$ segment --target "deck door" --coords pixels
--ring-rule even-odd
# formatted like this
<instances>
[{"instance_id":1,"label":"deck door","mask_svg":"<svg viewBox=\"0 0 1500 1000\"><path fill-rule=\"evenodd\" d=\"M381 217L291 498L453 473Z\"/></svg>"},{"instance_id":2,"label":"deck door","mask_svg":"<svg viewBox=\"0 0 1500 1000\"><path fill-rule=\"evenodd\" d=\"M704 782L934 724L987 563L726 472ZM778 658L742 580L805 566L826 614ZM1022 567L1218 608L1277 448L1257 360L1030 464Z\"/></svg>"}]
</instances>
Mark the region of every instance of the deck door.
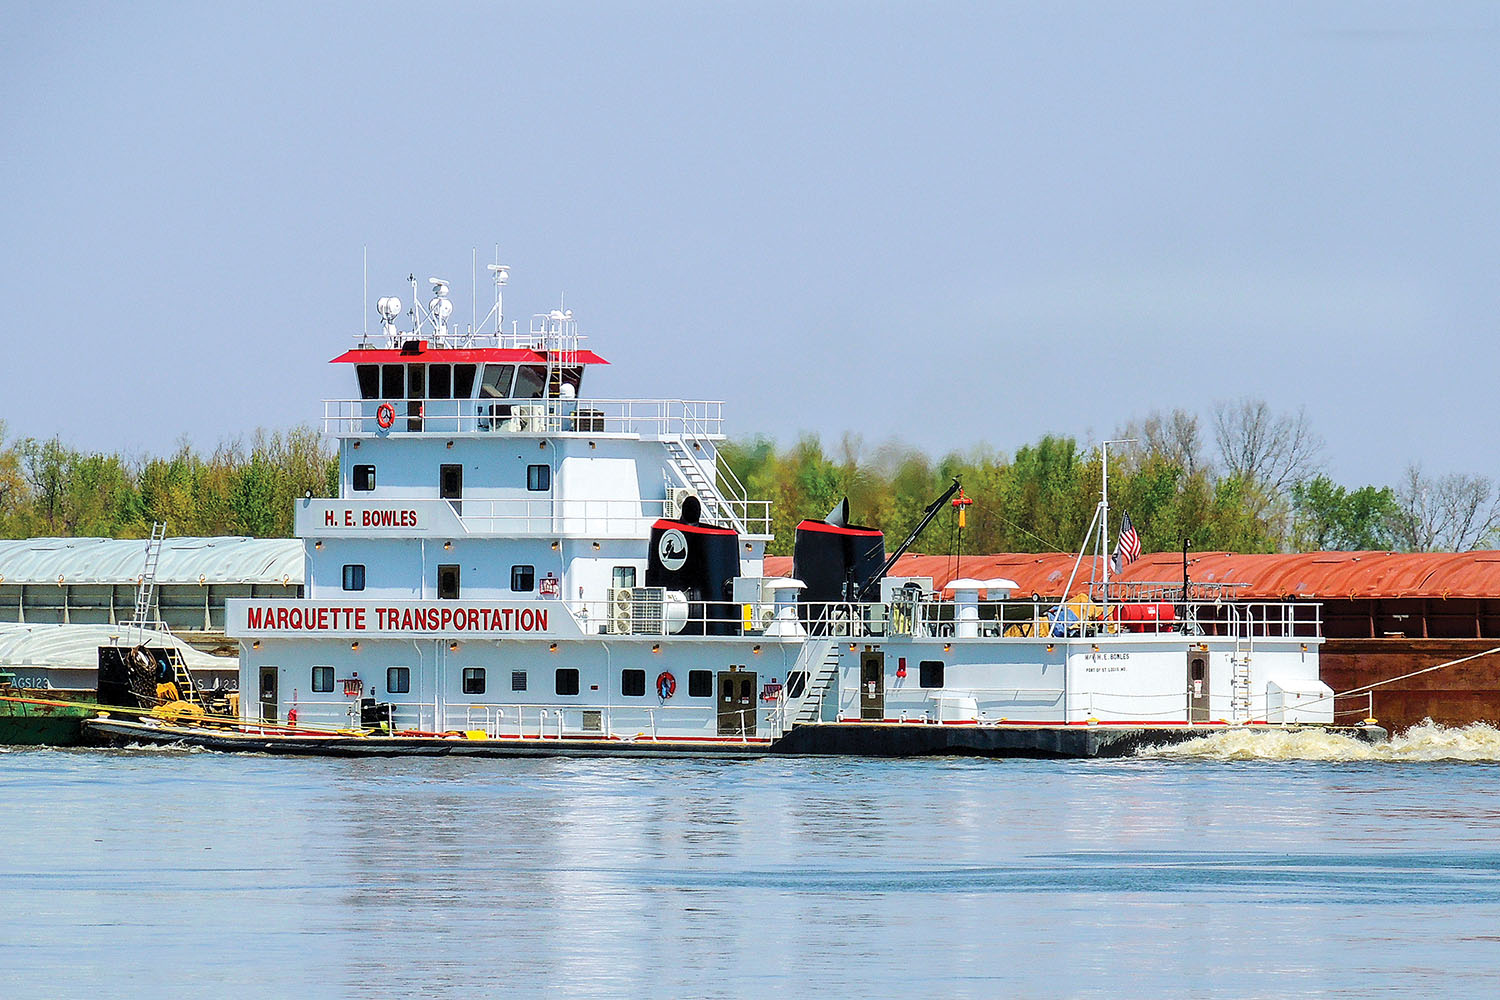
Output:
<instances>
[{"instance_id":1,"label":"deck door","mask_svg":"<svg viewBox=\"0 0 1500 1000\"><path fill-rule=\"evenodd\" d=\"M746 737L755 736L757 715L756 694L757 673L741 671L719 671L717 684L718 736Z\"/></svg>"},{"instance_id":2,"label":"deck door","mask_svg":"<svg viewBox=\"0 0 1500 1000\"><path fill-rule=\"evenodd\" d=\"M883 721L885 717L884 692L884 653L876 651L865 651L860 658L860 700L862 721Z\"/></svg>"},{"instance_id":3,"label":"deck door","mask_svg":"<svg viewBox=\"0 0 1500 1000\"><path fill-rule=\"evenodd\" d=\"M1208 665L1209 660L1207 652L1197 651L1190 651L1188 655L1187 671L1188 723L1208 722L1210 717L1209 678Z\"/></svg>"}]
</instances>

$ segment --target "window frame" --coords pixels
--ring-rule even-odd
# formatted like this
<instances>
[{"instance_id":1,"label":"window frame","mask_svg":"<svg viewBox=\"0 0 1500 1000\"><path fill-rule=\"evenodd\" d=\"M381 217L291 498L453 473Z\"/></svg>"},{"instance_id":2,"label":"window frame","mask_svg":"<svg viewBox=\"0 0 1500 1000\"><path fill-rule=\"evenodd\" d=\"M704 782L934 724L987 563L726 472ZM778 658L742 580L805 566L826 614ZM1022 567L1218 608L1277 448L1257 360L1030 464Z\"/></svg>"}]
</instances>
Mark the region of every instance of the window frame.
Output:
<instances>
[{"instance_id":1,"label":"window frame","mask_svg":"<svg viewBox=\"0 0 1500 1000\"><path fill-rule=\"evenodd\" d=\"M687 678L688 684L687 697L714 699L714 671L705 669L690 669ZM702 690L696 690L701 686Z\"/></svg>"},{"instance_id":2,"label":"window frame","mask_svg":"<svg viewBox=\"0 0 1500 1000\"><path fill-rule=\"evenodd\" d=\"M576 697L581 691L581 680L579 668L573 667L560 667L555 670L555 680L554 687L556 696L563 697ZM570 685L564 685L565 676L571 681ZM564 690L566 686L571 686L571 691Z\"/></svg>"},{"instance_id":3,"label":"window frame","mask_svg":"<svg viewBox=\"0 0 1500 1000\"><path fill-rule=\"evenodd\" d=\"M356 464L351 467L351 490L359 492L371 492L376 489L377 477L375 464ZM360 485L362 474L364 478L365 485Z\"/></svg>"},{"instance_id":4,"label":"window frame","mask_svg":"<svg viewBox=\"0 0 1500 1000\"><path fill-rule=\"evenodd\" d=\"M927 690L944 688L945 684L945 660L920 660L918 666L918 684L921 689ZM929 683L935 679L936 683Z\"/></svg>"},{"instance_id":5,"label":"window frame","mask_svg":"<svg viewBox=\"0 0 1500 1000\"><path fill-rule=\"evenodd\" d=\"M386 685L387 694L410 694L410 666L388 666L387 670Z\"/></svg>"},{"instance_id":6,"label":"window frame","mask_svg":"<svg viewBox=\"0 0 1500 1000\"><path fill-rule=\"evenodd\" d=\"M528 464L527 469L527 490L531 492L545 492L551 490L551 466L546 464Z\"/></svg>"},{"instance_id":7,"label":"window frame","mask_svg":"<svg viewBox=\"0 0 1500 1000\"><path fill-rule=\"evenodd\" d=\"M461 690L464 695L482 695L486 693L487 683L487 673L486 668L476 666L462 667L461 682Z\"/></svg>"},{"instance_id":8,"label":"window frame","mask_svg":"<svg viewBox=\"0 0 1500 1000\"><path fill-rule=\"evenodd\" d=\"M459 564L438 564L437 569L437 600L459 600L461 593L461 568ZM451 574L452 583L451 594L445 594L445 576Z\"/></svg>"},{"instance_id":9,"label":"window frame","mask_svg":"<svg viewBox=\"0 0 1500 1000\"><path fill-rule=\"evenodd\" d=\"M311 669L311 692L316 693L330 693L334 690L335 678L335 668L331 665L314 665Z\"/></svg>"},{"instance_id":10,"label":"window frame","mask_svg":"<svg viewBox=\"0 0 1500 1000\"><path fill-rule=\"evenodd\" d=\"M646 670L639 668L626 668L621 670L621 697L644 697L646 693Z\"/></svg>"},{"instance_id":11,"label":"window frame","mask_svg":"<svg viewBox=\"0 0 1500 1000\"><path fill-rule=\"evenodd\" d=\"M341 582L343 592L363 592L366 587L366 564L352 563L343 565ZM351 581L358 584L352 586Z\"/></svg>"}]
</instances>

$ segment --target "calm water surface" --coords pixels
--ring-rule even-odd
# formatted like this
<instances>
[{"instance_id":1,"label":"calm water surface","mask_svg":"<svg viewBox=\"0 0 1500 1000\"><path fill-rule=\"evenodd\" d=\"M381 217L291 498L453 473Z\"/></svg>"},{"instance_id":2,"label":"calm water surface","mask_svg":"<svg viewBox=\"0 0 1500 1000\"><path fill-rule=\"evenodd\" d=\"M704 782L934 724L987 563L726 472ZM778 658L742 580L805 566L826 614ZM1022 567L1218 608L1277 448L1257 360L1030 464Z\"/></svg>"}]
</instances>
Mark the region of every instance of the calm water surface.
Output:
<instances>
[{"instance_id":1,"label":"calm water surface","mask_svg":"<svg viewBox=\"0 0 1500 1000\"><path fill-rule=\"evenodd\" d=\"M1497 996L1500 985L1500 766L1492 763L1137 760L1106 762L771 760L753 762L635 761L294 760L190 753L19 751L0 753L0 831L9 859L0 875L0 997L327 996L1070 996Z\"/></svg>"}]
</instances>

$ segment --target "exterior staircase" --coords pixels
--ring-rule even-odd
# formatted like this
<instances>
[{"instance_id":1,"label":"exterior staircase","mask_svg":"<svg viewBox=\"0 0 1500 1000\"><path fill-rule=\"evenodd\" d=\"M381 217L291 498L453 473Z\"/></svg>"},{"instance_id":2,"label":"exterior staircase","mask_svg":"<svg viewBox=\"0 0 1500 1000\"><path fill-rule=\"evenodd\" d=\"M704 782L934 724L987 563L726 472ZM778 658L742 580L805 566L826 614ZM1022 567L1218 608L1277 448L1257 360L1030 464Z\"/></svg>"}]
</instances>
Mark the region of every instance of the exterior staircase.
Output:
<instances>
[{"instance_id":1,"label":"exterior staircase","mask_svg":"<svg viewBox=\"0 0 1500 1000\"><path fill-rule=\"evenodd\" d=\"M840 659L839 643L835 640L810 638L804 639L803 648L788 675L800 671L806 676L803 693L797 698L787 697L782 717L789 720L787 729L818 722L824 698L836 678Z\"/></svg>"},{"instance_id":2,"label":"exterior staircase","mask_svg":"<svg viewBox=\"0 0 1500 1000\"><path fill-rule=\"evenodd\" d=\"M704 516L713 522L733 527L742 535L748 534L746 525L734 508L733 504L723 496L712 472L703 465L684 441L676 438L665 438L664 443L674 468L683 485L695 493L700 500Z\"/></svg>"}]
</instances>

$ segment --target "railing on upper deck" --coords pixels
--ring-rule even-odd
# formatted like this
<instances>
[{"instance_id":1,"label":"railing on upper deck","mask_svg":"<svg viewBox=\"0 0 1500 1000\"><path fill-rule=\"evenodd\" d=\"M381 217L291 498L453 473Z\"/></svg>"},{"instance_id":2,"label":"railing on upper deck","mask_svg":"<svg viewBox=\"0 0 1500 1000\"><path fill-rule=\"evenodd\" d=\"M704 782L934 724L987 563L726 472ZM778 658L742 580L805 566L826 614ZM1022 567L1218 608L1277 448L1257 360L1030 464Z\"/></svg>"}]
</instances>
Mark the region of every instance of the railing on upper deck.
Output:
<instances>
[{"instance_id":1,"label":"railing on upper deck","mask_svg":"<svg viewBox=\"0 0 1500 1000\"><path fill-rule=\"evenodd\" d=\"M648 535L652 524L658 519L677 516L665 500L581 499L510 499L486 500L464 499L461 503L459 519L466 531L477 534L582 534L606 537L641 537ZM752 536L769 536L771 532L770 501L721 500L745 527L746 533Z\"/></svg>"},{"instance_id":2,"label":"railing on upper deck","mask_svg":"<svg viewBox=\"0 0 1500 1000\"><path fill-rule=\"evenodd\" d=\"M927 639L976 638L1089 638L1144 635L1221 637L1248 640L1265 638L1308 639L1321 637L1321 605L1310 602L1255 602L1181 607L1170 620L1135 620L1119 610L1131 605L1113 605L1107 618L1063 612L1055 602L1001 601L964 605L938 600L895 601L889 606L876 603L835 603L774 606L768 603L692 602L684 606L667 603L658 587L621 591L619 601L567 601L567 606L588 633L605 632L622 635L759 635L788 638L815 637L858 638L897 636ZM623 596L631 596L627 609Z\"/></svg>"},{"instance_id":3,"label":"railing on upper deck","mask_svg":"<svg viewBox=\"0 0 1500 1000\"><path fill-rule=\"evenodd\" d=\"M324 401L323 431L339 436L398 434L444 435L465 434L546 433L632 434L650 437L680 436L692 440L718 440L723 438L722 401L700 401L661 399L545 399L340 399Z\"/></svg>"}]
</instances>

